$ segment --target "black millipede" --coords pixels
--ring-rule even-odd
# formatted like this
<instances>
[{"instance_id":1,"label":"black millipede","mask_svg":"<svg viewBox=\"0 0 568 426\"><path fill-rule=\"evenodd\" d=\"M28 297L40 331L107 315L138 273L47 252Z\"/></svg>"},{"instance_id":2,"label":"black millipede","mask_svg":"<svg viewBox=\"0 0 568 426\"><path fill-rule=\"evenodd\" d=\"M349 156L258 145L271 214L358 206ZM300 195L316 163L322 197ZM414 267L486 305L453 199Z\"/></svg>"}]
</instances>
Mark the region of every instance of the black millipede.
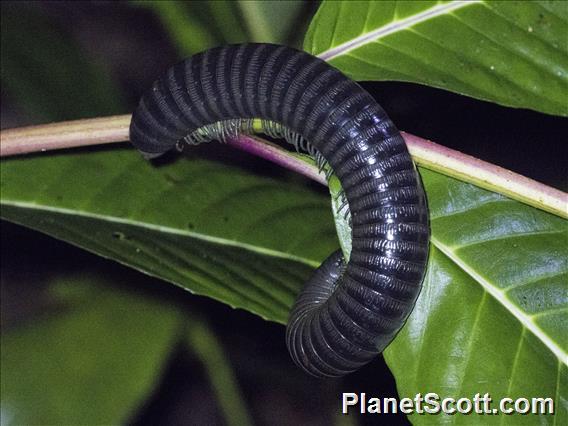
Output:
<instances>
[{"instance_id":1,"label":"black millipede","mask_svg":"<svg viewBox=\"0 0 568 426\"><path fill-rule=\"evenodd\" d=\"M429 231L428 210L421 182L401 134L372 96L359 85L322 60L307 53L285 46L252 43L214 48L195 55L171 67L141 99L130 124L130 140L146 158L156 157L174 148L256 132L282 138L311 154L319 165L333 171L341 184L352 232L352 249L347 265L340 250L330 255L315 272L298 297L290 313L286 333L287 346L294 361L308 373L321 377L335 377L354 371L371 360L391 342L410 314L420 291L428 256Z\"/></svg>"}]
</instances>

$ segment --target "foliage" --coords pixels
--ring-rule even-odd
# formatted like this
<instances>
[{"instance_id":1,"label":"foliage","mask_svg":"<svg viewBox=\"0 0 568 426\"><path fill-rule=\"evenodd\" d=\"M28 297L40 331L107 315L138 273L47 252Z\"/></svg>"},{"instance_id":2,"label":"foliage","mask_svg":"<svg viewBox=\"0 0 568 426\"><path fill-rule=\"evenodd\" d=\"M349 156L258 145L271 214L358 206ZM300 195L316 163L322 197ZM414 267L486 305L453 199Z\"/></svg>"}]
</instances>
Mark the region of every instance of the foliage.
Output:
<instances>
[{"instance_id":1,"label":"foliage","mask_svg":"<svg viewBox=\"0 0 568 426\"><path fill-rule=\"evenodd\" d=\"M432 1L402 2L326 2L320 7L309 28L304 44L306 50L327 60L357 80L397 80L421 83L509 106L529 108L552 114L568 115L565 93L568 89L568 45L566 41L566 27L568 23L568 5L563 2L539 1L524 2L514 1L461 1L438 2Z\"/></svg>"},{"instance_id":2,"label":"foliage","mask_svg":"<svg viewBox=\"0 0 568 426\"><path fill-rule=\"evenodd\" d=\"M314 266L338 246L328 196L297 181L252 173L238 161L211 159L199 152L189 154L191 158L151 167L130 149L119 148L2 160L2 218L48 234L200 294L249 311L271 321L285 323L289 306ZM406 396L428 391L457 397L489 392L495 399L504 396L554 396L558 414L539 419L546 424L562 423L566 417L566 350L567 293L566 222L560 218L437 173L421 170L431 210L432 252L423 292L406 326L384 355L396 378L400 395ZM566 114L567 57L565 40L567 7L547 2L509 4L477 2L466 5L455 3L323 2L311 24L304 43L306 50L329 57L331 63L358 79L396 79L431 85L503 104L557 114ZM18 374L33 365L20 382L15 375L2 380L2 417L14 415L21 422L34 421L27 410L34 405L50 423L94 416L80 407L79 383L89 380L78 376L76 385L62 389L73 373L49 369L53 360L70 357L80 371L105 377L123 368L118 361L129 359L141 386L129 386L129 381L105 383L105 390L120 393L122 400L100 399L108 422L123 421L150 392L185 317L175 306L169 307L144 297L107 290L99 292L101 278L71 276L58 279L56 286L92 289L64 302L72 307L62 315L15 329L2 338L2 366ZM184 55L222 40L241 41L241 37L280 40L293 19L278 27L264 5L241 2L239 12L227 1L207 5L217 21L208 26L183 3L143 4L156 12ZM123 335L142 345L139 325L149 323L148 349L137 359L115 356L90 359L84 354L94 352L111 326L98 318L111 319L126 303L131 317L113 329L119 341ZM2 83L15 95L34 92L22 81L27 74L18 65L43 48L36 60L49 63L51 45L35 42L33 50L19 50L2 61ZM412 422L479 423L477 416L412 416ZM71 106L101 92L99 83L83 85L81 93L69 92L63 105ZM42 97L53 100L67 76L55 71L45 81ZM203 329L198 326L186 333L206 364L210 352L196 344ZM516 424L535 420L528 416L493 416L482 421ZM71 119L83 112L43 109L53 119ZM77 341L91 323L100 325L88 330L92 338L77 351ZM41 398L42 389L53 386L61 391L51 399ZM299 5L281 6L288 16L297 16ZM225 28L218 23L236 15L244 18ZM39 27L54 40L59 36L37 20ZM3 14L2 30L17 33ZM441 11L427 20L424 12L434 7ZM51 341L62 342L44 353L39 351ZM66 405L72 414L59 407L77 397L78 403ZM125 349L119 344L110 346L114 355ZM69 49L67 54L81 59L80 51ZM92 104L93 114L102 114L101 109ZM214 383L216 368L208 367ZM2 36L3 45L14 38ZM365 34L380 34L371 41ZM77 59L77 68L88 62ZM343 49L353 41L355 48Z\"/></svg>"}]
</instances>

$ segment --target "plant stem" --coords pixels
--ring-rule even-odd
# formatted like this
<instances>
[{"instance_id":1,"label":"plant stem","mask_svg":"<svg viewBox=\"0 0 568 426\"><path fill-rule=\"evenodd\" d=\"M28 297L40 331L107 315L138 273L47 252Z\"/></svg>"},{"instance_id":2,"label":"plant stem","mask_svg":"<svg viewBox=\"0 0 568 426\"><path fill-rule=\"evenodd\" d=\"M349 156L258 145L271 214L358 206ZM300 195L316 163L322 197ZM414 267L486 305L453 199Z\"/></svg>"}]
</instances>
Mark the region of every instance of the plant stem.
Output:
<instances>
[{"instance_id":1,"label":"plant stem","mask_svg":"<svg viewBox=\"0 0 568 426\"><path fill-rule=\"evenodd\" d=\"M323 172L319 173L317 169L310 160L304 160L298 155L284 149L261 138L245 135L241 135L237 138L231 138L227 139L227 144L248 153L265 159L302 175L323 185L327 185L327 181Z\"/></svg>"},{"instance_id":2,"label":"plant stem","mask_svg":"<svg viewBox=\"0 0 568 426\"><path fill-rule=\"evenodd\" d=\"M568 194L524 176L501 167L481 160L474 157L407 133L402 132L410 152L417 164L423 167L504 195L508 197L568 219Z\"/></svg>"},{"instance_id":3,"label":"plant stem","mask_svg":"<svg viewBox=\"0 0 568 426\"><path fill-rule=\"evenodd\" d=\"M216 334L204 320L192 314L187 323L186 342L189 350L194 353L205 368L213 390L216 394L221 410L224 414L226 423L230 426L235 425L252 425L243 397L229 359L222 344L217 338Z\"/></svg>"},{"instance_id":4,"label":"plant stem","mask_svg":"<svg viewBox=\"0 0 568 426\"><path fill-rule=\"evenodd\" d=\"M503 168L410 134L403 132L403 136L416 163L423 167L507 196L514 199L568 219L568 194ZM130 115L122 115L49 124L4 130L0 131L0 156L4 157L21 154L75 147L127 141ZM325 178L318 171L316 167L297 155L267 142L260 138L244 135L227 141L229 145L266 159L326 185Z\"/></svg>"},{"instance_id":5,"label":"plant stem","mask_svg":"<svg viewBox=\"0 0 568 426\"><path fill-rule=\"evenodd\" d=\"M3 130L0 133L0 157L69 148L127 141L129 137L129 131L130 115L121 115L89 119L77 120Z\"/></svg>"}]
</instances>

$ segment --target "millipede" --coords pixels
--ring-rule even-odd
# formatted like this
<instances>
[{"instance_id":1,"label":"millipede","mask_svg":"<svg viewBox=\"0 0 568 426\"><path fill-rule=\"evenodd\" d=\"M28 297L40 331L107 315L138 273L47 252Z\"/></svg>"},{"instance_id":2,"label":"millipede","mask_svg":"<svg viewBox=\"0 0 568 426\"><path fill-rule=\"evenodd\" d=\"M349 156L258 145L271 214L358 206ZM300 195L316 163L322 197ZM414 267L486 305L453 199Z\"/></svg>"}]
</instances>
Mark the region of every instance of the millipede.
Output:
<instances>
[{"instance_id":1,"label":"millipede","mask_svg":"<svg viewBox=\"0 0 568 426\"><path fill-rule=\"evenodd\" d=\"M394 338L410 314L420 292L427 264L429 243L429 223L426 197L417 171L400 133L373 97L358 84L324 61L305 52L284 46L260 43L249 43L214 48L195 55L171 67L141 99L130 123L130 141L147 158L153 158L173 149L214 140L222 141L240 134L262 133L284 139L312 156L321 168L326 167L340 182L352 235L350 256L346 261L340 249L330 255L314 273L298 296L289 316L286 332L286 342L293 361L308 373L320 377L336 377L355 371L381 353Z\"/></svg>"}]
</instances>

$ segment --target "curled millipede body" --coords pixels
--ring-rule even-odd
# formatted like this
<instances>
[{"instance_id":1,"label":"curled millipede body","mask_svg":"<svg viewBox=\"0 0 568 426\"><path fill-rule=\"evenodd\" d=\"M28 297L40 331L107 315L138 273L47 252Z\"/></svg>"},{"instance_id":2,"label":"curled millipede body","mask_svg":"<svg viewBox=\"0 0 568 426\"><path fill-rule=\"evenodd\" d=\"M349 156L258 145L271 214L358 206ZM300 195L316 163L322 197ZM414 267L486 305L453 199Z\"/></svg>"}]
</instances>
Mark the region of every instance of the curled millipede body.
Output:
<instances>
[{"instance_id":1,"label":"curled millipede body","mask_svg":"<svg viewBox=\"0 0 568 426\"><path fill-rule=\"evenodd\" d=\"M133 116L130 128L130 140L145 156L151 158L186 143L193 144L255 132L254 119L260 120L262 133L282 138L313 155L321 168L327 164L340 181L349 212L352 232L352 251L346 264L340 251L332 254L316 271L299 296L290 314L286 334L287 345L294 362L314 376L339 376L354 371L371 360L390 343L412 310L421 288L428 255L429 227L426 201L419 177L401 135L374 98L356 83L325 62L309 54L288 47L269 44L241 44L211 49L191 57L170 68L143 97Z\"/></svg>"}]
</instances>

